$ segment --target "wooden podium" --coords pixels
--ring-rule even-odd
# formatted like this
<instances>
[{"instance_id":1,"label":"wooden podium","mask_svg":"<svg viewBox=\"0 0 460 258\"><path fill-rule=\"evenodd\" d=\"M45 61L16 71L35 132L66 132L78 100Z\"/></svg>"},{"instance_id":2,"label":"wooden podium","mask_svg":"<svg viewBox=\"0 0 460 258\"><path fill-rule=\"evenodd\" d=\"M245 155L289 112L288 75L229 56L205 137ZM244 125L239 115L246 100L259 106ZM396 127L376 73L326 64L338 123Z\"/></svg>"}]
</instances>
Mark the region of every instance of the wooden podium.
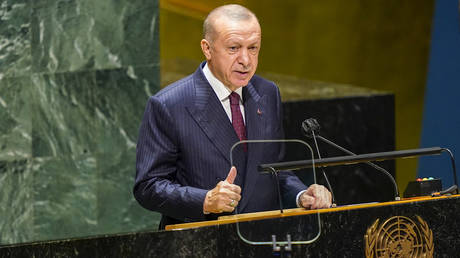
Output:
<instances>
[{"instance_id":1,"label":"wooden podium","mask_svg":"<svg viewBox=\"0 0 460 258\"><path fill-rule=\"evenodd\" d=\"M391 202L352 205L320 210L288 209L283 212L275 211L243 214L221 217L215 221L211 221L170 225L165 229L182 233L191 233L197 237L190 240L181 244L186 245L193 245L194 255L201 257L269 257L275 255L289 254L293 257L436 257L460 257L460 195L444 197L422 197ZM242 240L236 230L237 225L245 222L265 220L267 225L278 220L289 217L298 223L288 225L292 227L303 224L312 216L317 216L320 215L321 231L319 237L309 244L300 244L292 245L290 251L273 252L273 246L265 245L251 245ZM285 236L275 236L279 239ZM254 227L254 231L260 230Z\"/></svg>"}]
</instances>

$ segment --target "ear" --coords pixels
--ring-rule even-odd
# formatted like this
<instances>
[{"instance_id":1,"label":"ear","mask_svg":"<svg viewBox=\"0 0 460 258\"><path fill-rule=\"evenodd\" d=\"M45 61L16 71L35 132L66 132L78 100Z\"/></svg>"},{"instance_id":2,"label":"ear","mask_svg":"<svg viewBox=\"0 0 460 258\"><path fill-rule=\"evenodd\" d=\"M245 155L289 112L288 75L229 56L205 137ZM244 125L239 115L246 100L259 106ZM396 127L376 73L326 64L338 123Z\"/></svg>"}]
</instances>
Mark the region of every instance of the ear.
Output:
<instances>
[{"instance_id":1,"label":"ear","mask_svg":"<svg viewBox=\"0 0 460 258\"><path fill-rule=\"evenodd\" d=\"M201 43L201 48L203 53L208 61L211 60L211 48L210 44L206 39L202 39L200 43Z\"/></svg>"}]
</instances>

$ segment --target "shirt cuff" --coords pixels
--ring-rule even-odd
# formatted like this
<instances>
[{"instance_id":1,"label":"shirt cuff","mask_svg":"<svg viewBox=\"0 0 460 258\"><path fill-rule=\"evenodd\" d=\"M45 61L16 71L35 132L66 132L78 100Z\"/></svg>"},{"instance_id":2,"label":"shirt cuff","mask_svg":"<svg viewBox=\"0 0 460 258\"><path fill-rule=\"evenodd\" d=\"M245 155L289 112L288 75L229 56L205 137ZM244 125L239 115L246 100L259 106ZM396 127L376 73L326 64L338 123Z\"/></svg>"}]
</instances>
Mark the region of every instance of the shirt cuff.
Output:
<instances>
[{"instance_id":1,"label":"shirt cuff","mask_svg":"<svg viewBox=\"0 0 460 258\"><path fill-rule=\"evenodd\" d=\"M308 190L304 190L302 191L301 191L297 194L296 199L296 204L298 208L302 208L302 206L300 202L300 196L306 191Z\"/></svg>"}]
</instances>

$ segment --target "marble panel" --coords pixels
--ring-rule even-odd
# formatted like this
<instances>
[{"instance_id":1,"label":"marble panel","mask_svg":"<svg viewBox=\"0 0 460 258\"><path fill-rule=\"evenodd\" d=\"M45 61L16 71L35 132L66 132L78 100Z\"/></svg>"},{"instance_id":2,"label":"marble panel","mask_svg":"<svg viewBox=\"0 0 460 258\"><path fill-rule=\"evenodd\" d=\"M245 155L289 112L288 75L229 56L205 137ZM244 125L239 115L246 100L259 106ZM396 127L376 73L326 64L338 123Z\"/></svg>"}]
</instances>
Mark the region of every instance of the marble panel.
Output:
<instances>
[{"instance_id":1,"label":"marble panel","mask_svg":"<svg viewBox=\"0 0 460 258\"><path fill-rule=\"evenodd\" d=\"M9 244L27 241L33 238L33 215L34 215L32 190L33 188L33 176L31 172L31 161L28 159L19 159L11 161L0 160L0 235L0 244Z\"/></svg>"},{"instance_id":2,"label":"marble panel","mask_svg":"<svg viewBox=\"0 0 460 258\"><path fill-rule=\"evenodd\" d=\"M98 128L98 121L94 105L95 100L94 93L97 89L95 86L95 72L82 72L79 73L37 74L32 76L33 87L32 106L32 152L34 157L55 157L61 155L82 155L88 153L95 152L97 139L94 136L95 129Z\"/></svg>"},{"instance_id":3,"label":"marble panel","mask_svg":"<svg viewBox=\"0 0 460 258\"><path fill-rule=\"evenodd\" d=\"M24 77L19 77L5 78L0 80L0 160L12 160L30 158L32 153L32 127L30 109L30 92L31 84L30 77L26 76Z\"/></svg>"},{"instance_id":4,"label":"marble panel","mask_svg":"<svg viewBox=\"0 0 460 258\"><path fill-rule=\"evenodd\" d=\"M95 55L95 67L99 69L104 69L116 67L137 66L141 66L159 63L159 21L158 0L145 0L127 1L105 0L103 1L91 1L92 5L92 16L95 22L93 32L93 44Z\"/></svg>"},{"instance_id":5,"label":"marble panel","mask_svg":"<svg viewBox=\"0 0 460 258\"><path fill-rule=\"evenodd\" d=\"M110 233L131 232L151 230L149 231L157 230L160 219L160 214L147 210L140 206L134 198L132 192L134 183L135 165L135 149L122 150L115 153L102 153L97 156L97 162L99 174L97 185L97 197L98 205L97 209L98 231L105 234Z\"/></svg>"},{"instance_id":6,"label":"marble panel","mask_svg":"<svg viewBox=\"0 0 460 258\"><path fill-rule=\"evenodd\" d=\"M148 211L140 207L131 195L135 170L135 151L138 129L146 102L149 96L158 89L158 66L147 66L136 69L132 67L109 70L34 75L33 122L33 154L40 167L45 166L44 170L37 174L37 183L35 191L44 192L41 188L63 191L60 187L48 185L48 177L54 178L59 185L62 180L66 184L81 180L93 186L92 197L91 219L96 224L88 230L76 231L79 235L89 235L132 231L137 230L156 229L160 215ZM46 205L44 214L36 212L38 224L34 227L39 228L35 240L67 235L79 222L84 229L86 221L70 222L69 227L60 231L58 224L62 221L48 220L51 214L62 212L62 220L72 212L71 208L64 205L66 199L53 201L53 195L35 199L37 205L51 201L58 207ZM92 176L86 177L85 170L79 167L79 163L90 165ZM87 157L91 157L91 160L75 161L73 157ZM68 195L77 194L72 191ZM48 201L45 197L52 197Z\"/></svg>"},{"instance_id":7,"label":"marble panel","mask_svg":"<svg viewBox=\"0 0 460 258\"><path fill-rule=\"evenodd\" d=\"M100 232L125 232L150 229L156 229L159 221L159 214L148 211L139 206L133 197L132 190L135 172L135 150L139 126L148 97L159 88L157 78L158 67L152 65L151 67L133 68L110 70L102 70L96 72L98 92L95 96L96 100L95 107L99 120L102 121L101 127L97 129L98 151L96 156L99 174L98 181L98 220Z\"/></svg>"},{"instance_id":8,"label":"marble panel","mask_svg":"<svg viewBox=\"0 0 460 258\"><path fill-rule=\"evenodd\" d=\"M138 128L143 112L145 104L150 94L159 88L157 82L158 66L148 66L137 69L130 66L126 68L107 70L34 75L32 80L34 85L32 116L32 128L33 157L57 156L63 154L70 155L80 155L88 153L110 153L128 148L134 148L137 138Z\"/></svg>"},{"instance_id":9,"label":"marble panel","mask_svg":"<svg viewBox=\"0 0 460 258\"><path fill-rule=\"evenodd\" d=\"M113 0L0 0L0 218L0 245L90 235L156 229L159 219L159 214L148 211L139 206L132 196L132 188L135 171L135 149L139 125L147 99L159 89L159 75L158 0L117 1Z\"/></svg>"},{"instance_id":10,"label":"marble panel","mask_svg":"<svg viewBox=\"0 0 460 258\"><path fill-rule=\"evenodd\" d=\"M93 106L89 108L94 110L99 128L94 133L97 138L97 149L98 153L112 153L127 149L134 149L137 141L138 130L148 97L154 92L159 89L158 80L158 66L153 65L139 68L128 66L130 67L110 70L99 70L95 72L96 80L96 84L92 91L91 96L94 100Z\"/></svg>"},{"instance_id":11,"label":"marble panel","mask_svg":"<svg viewBox=\"0 0 460 258\"><path fill-rule=\"evenodd\" d=\"M0 78L17 76L29 74L31 71L31 60L30 23L31 23L30 16L31 9L30 0L17 0L13 1L9 0L0 0Z\"/></svg>"},{"instance_id":12,"label":"marble panel","mask_svg":"<svg viewBox=\"0 0 460 258\"><path fill-rule=\"evenodd\" d=\"M31 27L32 32L31 45L34 72L45 72L70 71L90 69L94 67L94 52L92 46L92 29L94 25L94 18L90 15L91 5L91 1L68 1L56 0L52 1L44 0L38 0L33 2L32 22Z\"/></svg>"},{"instance_id":13,"label":"marble panel","mask_svg":"<svg viewBox=\"0 0 460 258\"><path fill-rule=\"evenodd\" d=\"M147 65L158 61L158 1L141 0L126 2L127 1L104 0L100 1L84 0L79 1L75 0L38 0L34 2L32 18L32 50L34 72L58 72L116 68L132 65Z\"/></svg>"},{"instance_id":14,"label":"marble panel","mask_svg":"<svg viewBox=\"0 0 460 258\"><path fill-rule=\"evenodd\" d=\"M72 237L93 235L97 230L97 219L96 215L97 203L97 177L96 158L91 155L82 155L78 156L66 156L43 158L34 158L33 163L34 183L33 187L34 207L34 222L33 224L34 236L30 241L59 239Z\"/></svg>"}]
</instances>

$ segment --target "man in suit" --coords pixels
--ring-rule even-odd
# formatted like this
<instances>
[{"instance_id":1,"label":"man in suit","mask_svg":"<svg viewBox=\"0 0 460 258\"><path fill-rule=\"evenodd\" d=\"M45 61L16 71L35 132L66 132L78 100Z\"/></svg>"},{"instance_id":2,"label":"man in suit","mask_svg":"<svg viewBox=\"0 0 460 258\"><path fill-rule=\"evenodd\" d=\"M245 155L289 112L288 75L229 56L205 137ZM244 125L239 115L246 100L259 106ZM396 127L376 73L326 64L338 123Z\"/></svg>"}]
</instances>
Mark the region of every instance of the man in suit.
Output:
<instances>
[{"instance_id":1,"label":"man in suit","mask_svg":"<svg viewBox=\"0 0 460 258\"><path fill-rule=\"evenodd\" d=\"M233 165L229 159L231 147L240 140L283 139L281 100L279 91L275 84L255 75L261 43L261 29L255 14L240 5L226 5L217 8L208 15L203 26L204 38L201 42L201 47L206 59L193 74L168 86L150 98L147 104L140 130L137 148L136 178L133 192L138 202L145 208L162 213L161 228L169 224L215 219L219 214L231 213L237 208L238 213L272 210L279 208L277 190L273 187L274 179L269 175L260 174L256 169L259 164L278 160L281 152L280 144L241 144L234 150ZM307 188L293 173L280 173L280 186L283 196L292 200L299 206L311 209L329 207L331 203L331 195L325 187L314 184Z\"/></svg>"}]
</instances>

